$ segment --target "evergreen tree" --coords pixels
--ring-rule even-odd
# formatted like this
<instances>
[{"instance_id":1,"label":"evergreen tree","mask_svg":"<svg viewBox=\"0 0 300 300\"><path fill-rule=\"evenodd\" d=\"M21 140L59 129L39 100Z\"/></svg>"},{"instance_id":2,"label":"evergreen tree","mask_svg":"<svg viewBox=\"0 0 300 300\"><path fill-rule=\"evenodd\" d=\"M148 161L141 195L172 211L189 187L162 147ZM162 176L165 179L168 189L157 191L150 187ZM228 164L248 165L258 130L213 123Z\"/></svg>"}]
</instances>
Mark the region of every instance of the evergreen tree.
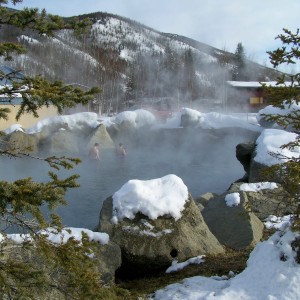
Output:
<instances>
[{"instance_id":1,"label":"evergreen tree","mask_svg":"<svg viewBox=\"0 0 300 300\"><path fill-rule=\"evenodd\" d=\"M232 76L232 79L238 81L242 81L247 80L246 71L246 62L245 51L243 46L242 43L238 43L235 53L235 59L236 65L234 68Z\"/></svg>"},{"instance_id":2,"label":"evergreen tree","mask_svg":"<svg viewBox=\"0 0 300 300\"><path fill-rule=\"evenodd\" d=\"M66 204L64 196L68 189L78 187L76 180L78 176L72 175L62 180L53 172L49 172L50 181L44 183L36 182L29 178L20 179L13 182L0 181L0 211L1 225L0 232L5 241L7 229L11 227L17 228L28 237L20 247L12 246L7 242L0 242L0 299L32 299L42 298L50 291L56 291L67 299L118 299L114 289L103 287L100 278L101 274L95 265L95 261L92 256L97 256L97 246L84 233L81 241L70 238L65 244L56 245L47 239L47 234L40 234L41 230L51 227L58 233L64 228L59 216L52 212L50 220L46 220L42 212L42 206L47 206L51 211L59 205ZM1 92L9 97L19 92L23 98L17 115L18 119L23 113L32 113L38 117L38 109L42 106L54 105L61 113L65 107L71 107L79 103L87 103L99 90L95 88L85 92L72 86L66 85L59 81L50 82L40 76L26 78L17 81L15 74L5 74L1 73L0 77L11 81L12 85L4 88ZM76 35L85 31L90 22L86 20L71 20L67 23L60 17L46 14L44 10L40 12L36 9L12 10L2 6L4 4L22 2L21 0L0 0L0 21L0 25L8 24L22 29L29 28L41 34L53 34L54 30L65 28L73 28ZM65 168L72 169L74 165L79 163L80 159L61 157L50 157L46 158L36 157L36 162L42 160L55 169ZM12 60L14 56L27 50L23 47L14 43L0 43L0 55L7 60ZM25 149L4 150L0 148L0 156L14 158L31 157ZM8 109L0 109L0 118L8 119ZM121 295L119 299L125 299ZM52 296L54 300L57 296Z\"/></svg>"},{"instance_id":3,"label":"evergreen tree","mask_svg":"<svg viewBox=\"0 0 300 300\"><path fill-rule=\"evenodd\" d=\"M194 56L191 49L190 48L184 52L184 58L183 79L182 78L183 89L182 93L186 93L187 100L192 101L198 98L198 84L196 76L195 63Z\"/></svg>"},{"instance_id":4,"label":"evergreen tree","mask_svg":"<svg viewBox=\"0 0 300 300\"><path fill-rule=\"evenodd\" d=\"M127 79L125 90L125 97L126 101L136 99L136 82L135 69L133 65L131 66L130 67L130 71L129 75Z\"/></svg>"},{"instance_id":5,"label":"evergreen tree","mask_svg":"<svg viewBox=\"0 0 300 300\"><path fill-rule=\"evenodd\" d=\"M274 106L282 108L286 105L290 105L294 103L300 104L300 73L298 72L293 75L282 74L282 76L277 78L277 87L268 87L264 84L264 89L265 95ZM293 157L295 158L285 158L288 160L285 163L273 166L269 170L273 176L279 176L281 181L286 189L294 198L295 203L298 204L298 212L296 213L297 219L294 225L299 228L300 204L300 158ZM283 29L283 33L276 37L281 41L282 46L276 50L267 52L270 58L270 61L274 67L276 67L287 64L295 64L300 62L300 40L299 29L294 33L287 29ZM267 115L265 116L266 120L274 121L285 128L293 128L294 132L298 134L298 138L293 142L282 146L282 148L295 149L300 146L300 138L299 134L300 130L300 110L295 110L289 114ZM273 155L277 156L279 155L273 152Z\"/></svg>"}]
</instances>

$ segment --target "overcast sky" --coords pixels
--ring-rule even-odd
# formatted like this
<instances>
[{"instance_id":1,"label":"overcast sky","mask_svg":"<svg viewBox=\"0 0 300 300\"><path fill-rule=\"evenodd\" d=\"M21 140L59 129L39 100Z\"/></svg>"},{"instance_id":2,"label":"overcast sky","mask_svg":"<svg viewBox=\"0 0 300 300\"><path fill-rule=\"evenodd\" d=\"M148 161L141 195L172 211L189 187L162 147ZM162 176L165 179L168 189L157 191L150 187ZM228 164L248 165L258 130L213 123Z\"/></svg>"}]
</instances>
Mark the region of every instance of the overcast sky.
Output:
<instances>
[{"instance_id":1,"label":"overcast sky","mask_svg":"<svg viewBox=\"0 0 300 300\"><path fill-rule=\"evenodd\" d=\"M300 0L217 0L24 0L22 5L17 5L16 8L29 7L45 8L48 13L57 14L63 16L71 16L100 11L116 14L132 19L160 31L183 35L223 50L234 52L239 42L243 44L247 57L261 64L270 64L266 51L273 50L280 45L274 38L282 32L282 28L287 28L293 31L300 27L299 15L300 7Z\"/></svg>"}]
</instances>

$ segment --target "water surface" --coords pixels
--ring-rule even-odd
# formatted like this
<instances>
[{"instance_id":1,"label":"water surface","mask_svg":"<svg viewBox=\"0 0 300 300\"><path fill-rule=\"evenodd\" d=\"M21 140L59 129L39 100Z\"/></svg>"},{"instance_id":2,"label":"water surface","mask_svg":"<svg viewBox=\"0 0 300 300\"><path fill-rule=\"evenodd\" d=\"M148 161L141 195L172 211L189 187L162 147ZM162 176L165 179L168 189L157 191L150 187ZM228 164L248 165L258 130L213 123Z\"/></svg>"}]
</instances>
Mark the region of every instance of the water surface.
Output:
<instances>
[{"instance_id":1,"label":"water surface","mask_svg":"<svg viewBox=\"0 0 300 300\"><path fill-rule=\"evenodd\" d=\"M60 176L63 178L74 173L80 174L79 182L81 187L67 191L66 197L68 204L57 209L66 226L79 227L94 229L98 223L99 215L104 200L118 190L130 179L148 180L161 177L170 174L175 174L181 178L194 198L206 192L222 193L228 188L230 184L244 175L244 169L235 157L235 148L238 143L245 142L253 139L254 134L243 131L236 131L215 134L214 132L203 132L192 130L170 130L154 134L150 133L134 137L127 137L122 140L127 149L128 155L123 158L119 157L114 150L101 150L100 156L101 160L99 164L90 161L84 154L81 158L83 162L70 171L60 171ZM49 179L47 172L49 168L46 164L28 159L14 159L0 158L1 180L13 180L30 176L36 181L45 181Z\"/></svg>"}]
</instances>

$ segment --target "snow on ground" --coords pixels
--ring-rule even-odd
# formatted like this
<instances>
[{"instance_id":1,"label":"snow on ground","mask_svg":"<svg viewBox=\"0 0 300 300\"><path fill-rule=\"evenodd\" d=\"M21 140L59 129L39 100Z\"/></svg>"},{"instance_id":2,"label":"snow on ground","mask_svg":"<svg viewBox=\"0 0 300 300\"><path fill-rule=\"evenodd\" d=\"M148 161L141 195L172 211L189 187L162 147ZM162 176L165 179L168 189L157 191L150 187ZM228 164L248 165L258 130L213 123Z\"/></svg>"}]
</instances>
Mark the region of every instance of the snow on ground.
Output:
<instances>
[{"instance_id":1,"label":"snow on ground","mask_svg":"<svg viewBox=\"0 0 300 300\"><path fill-rule=\"evenodd\" d=\"M155 292L150 299L157 300L233 300L261 300L265 299L274 300L295 300L300 299L300 267L295 261L295 254L291 247L291 243L295 238L297 234L289 230L283 232L278 231L266 241L258 243L248 259L246 270L232 278L220 277L205 277L199 276L188 278L179 283L172 284L162 289Z\"/></svg>"},{"instance_id":2,"label":"snow on ground","mask_svg":"<svg viewBox=\"0 0 300 300\"><path fill-rule=\"evenodd\" d=\"M245 183L241 184L240 189L240 191L251 192L258 192L265 189L274 189L278 187L276 183L272 182L258 182L254 183ZM226 205L230 207L237 206L240 204L240 194L237 192L233 193L231 193L226 195L225 198Z\"/></svg>"},{"instance_id":3,"label":"snow on ground","mask_svg":"<svg viewBox=\"0 0 300 300\"><path fill-rule=\"evenodd\" d=\"M245 183L241 184L240 189L240 191L251 192L257 192L261 190L268 189L273 189L278 188L277 184L273 182L258 182L256 183Z\"/></svg>"},{"instance_id":4,"label":"snow on ground","mask_svg":"<svg viewBox=\"0 0 300 300\"><path fill-rule=\"evenodd\" d=\"M21 36L17 37L18 41L25 41L31 44L40 44L40 42L36 39L33 38L26 35L19 35Z\"/></svg>"},{"instance_id":5,"label":"snow on ground","mask_svg":"<svg viewBox=\"0 0 300 300\"><path fill-rule=\"evenodd\" d=\"M181 111L176 113L164 123L158 121L152 112L144 109L140 109L133 111L124 111L112 117L103 116L99 116L95 113L89 112L83 112L70 115L62 115L46 118L39 121L32 127L24 131L30 134L42 131L45 127L57 124L68 124L69 129L79 129L85 125L94 128L103 123L107 128L115 124L119 125L123 122L127 122L136 128L142 128L144 127L156 129L163 128L181 128L181 115L188 115L188 119L198 122L197 126L206 129L217 129L231 127L243 128L246 129L259 132L263 129L259 125L250 123L242 114L232 115L226 115L214 112L208 113L202 113L196 110L188 108L183 108ZM5 133L9 134L18 128L22 128L21 123L17 126L13 125L6 129Z\"/></svg>"},{"instance_id":6,"label":"snow on ground","mask_svg":"<svg viewBox=\"0 0 300 300\"><path fill-rule=\"evenodd\" d=\"M198 276L186 279L179 283L173 284L155 292L149 299L160 300L243 300L259 300L263 299L276 300L300 300L300 267L295 261L295 254L290 243L300 234L289 230L292 217L278 218L271 215L264 224L269 228L274 228L278 231L266 241L257 244L250 256L245 270L233 277L227 276L220 277L216 276L210 278ZM184 205L188 198L188 191L181 179L172 174L161 178L145 181L131 180L113 195L114 222L126 218L133 218L137 212L141 212L152 219L168 214L176 219L180 218ZM153 117L144 111L140 110L133 112L125 112L110 118L99 118L96 114L86 113L45 119L32 128L28 132L33 133L41 130L45 126L55 123L67 123L70 128L76 128L84 123L96 128L100 122L107 124L129 120L138 126L152 123ZM257 141L257 146L255 160L266 165L273 165L284 161L270 155L271 151L280 153L288 157L299 157L300 149L289 150L279 148L284 144L295 140L298 135L283 130L273 129L264 129ZM189 118L194 118L202 128L240 127L261 131L261 127L235 117L214 113L203 114L194 110L184 109L161 126L179 127L182 113L189 114ZM266 188L276 188L273 183L259 183L255 185L245 185L241 190L256 191ZM169 268L178 269L184 267L187 263L176 262ZM93 232L93 239L107 240L108 236L95 237ZM233 195L230 203L237 204L237 200ZM71 229L75 234L83 229ZM61 236L57 240L65 240Z\"/></svg>"},{"instance_id":7,"label":"snow on ground","mask_svg":"<svg viewBox=\"0 0 300 300\"><path fill-rule=\"evenodd\" d=\"M205 261L204 257L206 256L203 255L199 256L191 258L184 262L180 263L176 260L173 261L171 266L166 270L166 273L170 273L179 271L186 267L187 266L193 264L200 264L204 262Z\"/></svg>"},{"instance_id":8,"label":"snow on ground","mask_svg":"<svg viewBox=\"0 0 300 300\"><path fill-rule=\"evenodd\" d=\"M186 115L190 121L198 127L205 129L216 129L232 127L248 129L249 130L260 132L262 129L257 122L253 124L252 122L250 123L248 119L243 117L243 114L228 115L215 112L203 113L197 110L189 108L182 108L180 112L176 113L173 117L167 120L167 122L161 127L172 128L176 128L181 126L181 116Z\"/></svg>"},{"instance_id":9,"label":"snow on ground","mask_svg":"<svg viewBox=\"0 0 300 300\"><path fill-rule=\"evenodd\" d=\"M48 240L53 243L57 245L61 244L65 244L71 238L77 241L82 241L82 233L86 234L90 241L98 242L103 245L109 243L109 235L105 233L96 232L83 228L64 227L61 232L57 232L54 228L50 228L40 231L38 234L46 235ZM21 244L25 241L32 241L30 234L8 234L4 237L1 233L0 235L0 242L6 239L10 240L17 244Z\"/></svg>"},{"instance_id":10,"label":"snow on ground","mask_svg":"<svg viewBox=\"0 0 300 300\"><path fill-rule=\"evenodd\" d=\"M231 193L226 195L224 200L225 200L227 206L231 207L236 206L238 206L240 203L240 197L239 193L235 192L237 193Z\"/></svg>"},{"instance_id":11,"label":"snow on ground","mask_svg":"<svg viewBox=\"0 0 300 300\"><path fill-rule=\"evenodd\" d=\"M274 229L283 231L284 230L292 225L294 218L294 216L292 215L287 215L282 217L278 217L273 215L271 215L265 220L264 224L267 229Z\"/></svg>"},{"instance_id":12,"label":"snow on ground","mask_svg":"<svg viewBox=\"0 0 300 300\"><path fill-rule=\"evenodd\" d=\"M239 127L256 131L260 131L261 127L256 124L251 124L246 120L240 116L225 115L218 113L202 113L196 110L187 108L183 108L180 112L176 113L172 118L167 119L166 123L162 124L158 122L153 114L149 110L140 109L133 111L125 111L120 113L115 116L111 117L102 116L98 117L96 113L89 112L85 112L68 115L63 115L46 118L36 123L36 125L26 130L26 133L33 133L40 132L44 127L56 124L67 123L70 129L79 129L84 124L94 128L98 126L101 123L108 127L114 124L120 124L123 122L127 122L138 128L148 126L148 127L159 128L163 127L168 128L176 128L181 127L181 115L188 115L191 120L199 120L199 127L206 128L211 128L215 129L229 127ZM4 131L8 134L19 128L23 128L21 124L11 126Z\"/></svg>"},{"instance_id":13,"label":"snow on ground","mask_svg":"<svg viewBox=\"0 0 300 300\"><path fill-rule=\"evenodd\" d=\"M214 128L212 129L217 129L229 127L234 127L247 129L255 131L261 131L261 127L251 124L246 120L241 119L238 117L230 115L226 115L215 112L213 112L209 113L203 114L203 118L200 126L203 128L209 129Z\"/></svg>"}]
</instances>

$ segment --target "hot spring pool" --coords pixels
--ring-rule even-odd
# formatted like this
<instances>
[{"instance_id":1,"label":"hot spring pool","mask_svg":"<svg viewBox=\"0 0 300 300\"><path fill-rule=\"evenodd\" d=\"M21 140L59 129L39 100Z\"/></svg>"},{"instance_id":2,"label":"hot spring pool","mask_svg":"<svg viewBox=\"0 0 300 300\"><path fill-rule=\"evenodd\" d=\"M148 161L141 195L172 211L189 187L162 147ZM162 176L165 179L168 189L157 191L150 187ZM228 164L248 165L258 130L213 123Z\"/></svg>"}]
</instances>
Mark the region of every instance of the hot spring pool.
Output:
<instances>
[{"instance_id":1,"label":"hot spring pool","mask_svg":"<svg viewBox=\"0 0 300 300\"><path fill-rule=\"evenodd\" d=\"M130 179L147 180L162 177L168 174L174 174L180 177L187 186L189 191L195 198L206 192L222 193L228 188L230 184L244 175L243 167L235 157L235 148L238 143L246 142L254 138L252 133L247 134L243 131L238 131L231 134L213 134L209 132L170 132L161 135L140 137L134 140L127 138L122 141L126 146L128 154L125 158L120 158L113 149L100 150L101 160L99 164L89 161L86 156L81 157L82 163L70 171L59 171L62 178L75 173L80 175L79 181L81 187L67 191L66 198L69 205L60 207L55 211L62 216L64 225L68 226L94 229L98 223L99 215L103 201L119 189ZM27 159L11 159L0 157L1 180L13 180L31 176L34 180L43 181L48 179L47 171L51 169L44 163Z\"/></svg>"}]
</instances>

